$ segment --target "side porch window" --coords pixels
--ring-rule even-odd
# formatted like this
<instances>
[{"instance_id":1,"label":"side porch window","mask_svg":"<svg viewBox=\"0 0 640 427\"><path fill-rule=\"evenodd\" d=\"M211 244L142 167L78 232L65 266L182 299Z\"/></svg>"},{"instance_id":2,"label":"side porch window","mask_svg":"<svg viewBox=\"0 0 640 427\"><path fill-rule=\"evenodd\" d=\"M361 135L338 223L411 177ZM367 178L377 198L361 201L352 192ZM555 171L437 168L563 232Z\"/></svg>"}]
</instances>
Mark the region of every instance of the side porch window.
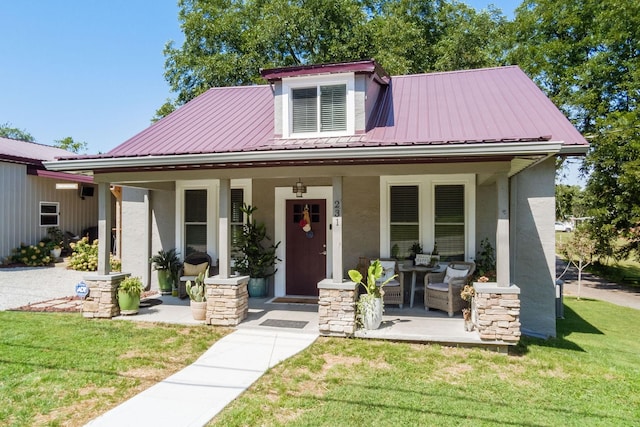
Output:
<instances>
[{"instance_id":1,"label":"side porch window","mask_svg":"<svg viewBox=\"0 0 640 427\"><path fill-rule=\"evenodd\" d=\"M430 175L384 176L380 177L380 201L381 205L380 220L380 256L404 259L409 256L413 243L419 243L425 253L432 253L435 249L440 256L441 261L472 260L475 256L475 174L453 174L451 175Z\"/></svg>"},{"instance_id":2,"label":"side porch window","mask_svg":"<svg viewBox=\"0 0 640 427\"><path fill-rule=\"evenodd\" d=\"M184 195L184 246L185 250L184 257L194 252L207 252L207 189L194 189L192 190L185 190Z\"/></svg>"},{"instance_id":3,"label":"side porch window","mask_svg":"<svg viewBox=\"0 0 640 427\"><path fill-rule=\"evenodd\" d=\"M52 227L59 226L59 202L40 202L39 211L39 225L42 227Z\"/></svg>"}]
</instances>

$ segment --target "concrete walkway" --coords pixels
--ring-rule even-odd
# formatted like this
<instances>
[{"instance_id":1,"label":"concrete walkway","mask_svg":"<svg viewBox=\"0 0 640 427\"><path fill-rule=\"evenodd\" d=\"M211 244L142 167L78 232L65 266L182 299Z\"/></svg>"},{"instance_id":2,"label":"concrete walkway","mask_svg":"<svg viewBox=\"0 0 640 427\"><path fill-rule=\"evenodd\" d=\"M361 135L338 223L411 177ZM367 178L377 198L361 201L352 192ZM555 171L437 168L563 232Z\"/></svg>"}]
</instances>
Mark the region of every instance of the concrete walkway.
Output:
<instances>
[{"instance_id":1,"label":"concrete walkway","mask_svg":"<svg viewBox=\"0 0 640 427\"><path fill-rule=\"evenodd\" d=\"M252 329L254 330L238 330L218 341L193 364L146 390L87 424L92 427L101 426L131 426L178 427L203 426L261 376L268 369L308 347L318 336L313 334Z\"/></svg>"}]
</instances>

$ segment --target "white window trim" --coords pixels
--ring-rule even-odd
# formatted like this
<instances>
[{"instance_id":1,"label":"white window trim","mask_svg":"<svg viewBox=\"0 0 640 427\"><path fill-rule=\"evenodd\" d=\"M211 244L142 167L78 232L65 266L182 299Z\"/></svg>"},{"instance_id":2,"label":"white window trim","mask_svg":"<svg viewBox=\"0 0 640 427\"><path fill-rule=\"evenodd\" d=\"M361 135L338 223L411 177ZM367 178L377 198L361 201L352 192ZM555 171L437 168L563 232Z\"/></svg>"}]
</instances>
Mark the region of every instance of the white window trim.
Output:
<instances>
[{"instance_id":1,"label":"white window trim","mask_svg":"<svg viewBox=\"0 0 640 427\"><path fill-rule=\"evenodd\" d=\"M396 176L380 176L380 256L384 258L390 257L390 219L389 215L390 195L391 186L410 185L418 185L419 209L420 224L419 229L419 241L426 252L430 252L434 247L435 185L464 185L465 193L465 260L470 261L475 260L476 228L476 178L474 174L453 174L449 175L418 175Z\"/></svg>"},{"instance_id":2,"label":"white window trim","mask_svg":"<svg viewBox=\"0 0 640 427\"><path fill-rule=\"evenodd\" d=\"M184 191L188 190L207 189L207 253L216 261L219 257L218 245L219 225L219 180L192 180L190 181L176 181L175 239L178 250L184 259ZM251 204L252 196L252 183L251 179L233 179L231 182L231 188L240 188L244 190L243 195L243 202L247 204Z\"/></svg>"},{"instance_id":3,"label":"white window trim","mask_svg":"<svg viewBox=\"0 0 640 427\"><path fill-rule=\"evenodd\" d=\"M344 73L342 74L319 76L307 76L284 78L282 80L283 102L282 101L283 138L305 138L355 135L355 73ZM347 126L345 131L317 132L306 132L292 133L293 120L291 106L292 104L292 89L333 85L338 85L341 84L346 84L346 112Z\"/></svg>"},{"instance_id":4,"label":"white window trim","mask_svg":"<svg viewBox=\"0 0 640 427\"><path fill-rule=\"evenodd\" d=\"M57 202L39 201L39 214L38 218L40 227L60 227L60 204L61 203ZM45 205L50 206L55 206L57 212L53 213L43 213L41 208ZM46 217L56 217L56 224L42 224L42 220L43 216Z\"/></svg>"}]
</instances>

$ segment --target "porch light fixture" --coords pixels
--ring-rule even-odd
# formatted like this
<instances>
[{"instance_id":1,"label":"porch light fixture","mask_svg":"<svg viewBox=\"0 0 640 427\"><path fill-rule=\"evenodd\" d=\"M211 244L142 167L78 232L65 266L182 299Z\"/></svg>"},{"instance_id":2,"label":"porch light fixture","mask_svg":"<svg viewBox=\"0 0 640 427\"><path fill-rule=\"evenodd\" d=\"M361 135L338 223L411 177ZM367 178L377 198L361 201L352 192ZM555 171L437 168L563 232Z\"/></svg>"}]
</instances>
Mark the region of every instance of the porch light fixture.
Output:
<instances>
[{"instance_id":1,"label":"porch light fixture","mask_svg":"<svg viewBox=\"0 0 640 427\"><path fill-rule=\"evenodd\" d=\"M303 195L303 194L307 192L307 188L301 181L299 177L299 179L293 187L292 185L292 192L297 195L295 196L302 199Z\"/></svg>"}]
</instances>

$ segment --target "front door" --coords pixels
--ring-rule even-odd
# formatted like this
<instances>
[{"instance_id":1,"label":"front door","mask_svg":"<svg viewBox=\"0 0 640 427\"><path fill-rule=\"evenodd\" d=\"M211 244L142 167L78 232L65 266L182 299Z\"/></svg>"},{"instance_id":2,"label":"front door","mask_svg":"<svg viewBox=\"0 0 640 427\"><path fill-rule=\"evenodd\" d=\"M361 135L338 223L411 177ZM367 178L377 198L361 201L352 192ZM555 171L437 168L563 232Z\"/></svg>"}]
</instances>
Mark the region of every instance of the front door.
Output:
<instances>
[{"instance_id":1,"label":"front door","mask_svg":"<svg viewBox=\"0 0 640 427\"><path fill-rule=\"evenodd\" d=\"M326 200L320 199L310 200L286 200L286 295L318 296L317 283L326 277Z\"/></svg>"}]
</instances>

